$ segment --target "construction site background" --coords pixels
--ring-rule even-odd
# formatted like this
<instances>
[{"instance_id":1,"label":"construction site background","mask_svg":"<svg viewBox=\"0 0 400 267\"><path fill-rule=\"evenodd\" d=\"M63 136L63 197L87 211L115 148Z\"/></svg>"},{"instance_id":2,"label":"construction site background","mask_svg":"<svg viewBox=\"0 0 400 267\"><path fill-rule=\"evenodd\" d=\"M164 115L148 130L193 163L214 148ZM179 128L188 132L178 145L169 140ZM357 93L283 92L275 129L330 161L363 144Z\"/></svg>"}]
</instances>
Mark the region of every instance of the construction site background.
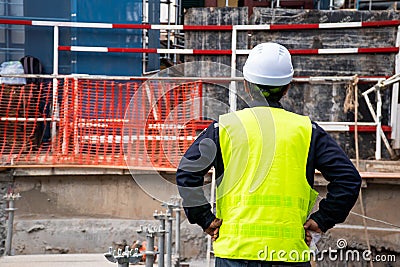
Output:
<instances>
[{"instance_id":1,"label":"construction site background","mask_svg":"<svg viewBox=\"0 0 400 267\"><path fill-rule=\"evenodd\" d=\"M105 80L98 83L79 78L60 81L60 95L64 96L60 105L61 131L57 133L57 142L34 143L34 124L48 119L45 113L26 113L37 119L18 124L9 120L3 128L2 160L4 169L0 176L0 194L6 193L11 188L23 196L16 203L17 208L14 229L13 248L15 254L76 253L104 253L111 244L116 245L142 238L135 231L139 225L153 222L153 211L160 208L160 203L145 194L133 180L124 163L120 120L126 106L119 100L129 98L120 92L127 92L127 83L113 83ZM348 155L354 159L359 156L358 166L363 176L363 212L358 202L346 222L327 233L320 243L320 247L336 247L337 240L346 239L349 248L363 251L369 244L375 254L400 255L400 210L394 207L399 200L400 165L397 160L388 161L392 158L387 149L382 148L382 160L376 161L376 139L375 130L367 127L358 133L359 152L356 156L354 128L349 127L344 130L335 130L331 133ZM345 48L398 48L398 25L389 24L381 27L354 27L334 29L311 29L268 31L242 31L237 34L237 49L245 49L263 41L274 41L282 44L293 50L309 50ZM238 25L347 23L351 22L398 21L400 17L398 11L331 11L254 8L252 17L248 18L248 8L198 8L186 12L185 25ZM389 77L396 72L396 53L393 49L378 53L314 54L293 54L293 62L296 77L327 76ZM352 80L329 80L313 82L295 82L283 103L284 107L297 113L309 115L312 120L323 122L355 122L354 109L345 110L345 106L353 103L349 98ZM203 126L205 121L198 124L192 123L183 134L185 138L180 144L178 153L172 157L172 161L163 161L163 154L155 137L157 128L157 117L163 113L152 113L151 122L145 135L146 142L136 147L138 152L145 150L152 153L151 163L167 181L174 181L174 165L179 159L179 155ZM185 47L189 49L208 50L231 50L232 36L230 31L187 31L185 33ZM205 258L206 253L206 239L202 230L184 220L182 228L182 260ZM229 102L229 90L198 82L180 87L179 98L169 97L168 107L176 100L180 103L197 96ZM393 133L390 122L393 116L392 103L392 89L382 90L382 124L386 134ZM360 94L375 84L377 80L357 83L359 94L358 122L372 122L373 118ZM7 112L9 117L27 118L25 113L17 111L25 102L15 93L13 98L5 98L0 112ZM230 66L232 56L215 54L205 55L183 55L182 59L185 63L200 61L221 63ZM226 113L226 106L219 107L206 100L201 106L204 117L209 118L211 113ZM316 188L323 197L327 182L316 172ZM187 72L208 76L218 73L218 69L191 69ZM104 107L112 107L112 122L99 120L99 112L108 113ZM152 172L138 170L137 175L145 178L157 185ZM0 213L0 235L5 239L5 216ZM246 58L245 54L237 54L236 68L240 70ZM368 217L368 243L365 236L363 213ZM342 266L343 262L321 262L318 266ZM132 92L142 85L136 81L131 83ZM95 98L105 99L104 104L95 106ZM381 263L373 266L396 266L396 263ZM35 107L37 98L31 96L29 103ZM365 262L357 262L353 266L365 266ZM399 147L393 141L392 148L396 151ZM156 95L158 91L155 86L151 91ZM54 87L47 83L42 89ZM24 92L31 92L32 88L26 87ZM112 88L112 95L104 88ZM1 212L6 208L3 200ZM10 103L17 105L10 110ZM167 151L171 151L176 147L170 146ZM105 130L104 122L110 123ZM17 138L28 142L22 144ZM97 110L92 115L88 110ZM81 94L73 94L78 89ZM377 104L372 98L373 107Z\"/></svg>"}]
</instances>

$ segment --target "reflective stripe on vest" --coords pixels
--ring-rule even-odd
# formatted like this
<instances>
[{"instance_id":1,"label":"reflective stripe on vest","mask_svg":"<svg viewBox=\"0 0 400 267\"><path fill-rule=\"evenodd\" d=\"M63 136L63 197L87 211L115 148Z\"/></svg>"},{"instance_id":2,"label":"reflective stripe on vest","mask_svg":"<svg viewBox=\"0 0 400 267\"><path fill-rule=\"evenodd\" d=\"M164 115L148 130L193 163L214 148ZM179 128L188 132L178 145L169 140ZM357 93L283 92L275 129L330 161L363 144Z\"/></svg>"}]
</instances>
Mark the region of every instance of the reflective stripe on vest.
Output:
<instances>
[{"instance_id":1,"label":"reflective stripe on vest","mask_svg":"<svg viewBox=\"0 0 400 267\"><path fill-rule=\"evenodd\" d=\"M312 129L311 123L308 117L298 115L281 109L265 107L254 107L220 116L219 125L219 134L221 150L224 164L224 176L217 188L217 217L223 219L218 238L214 243L214 252L217 257L236 259L278 261L297 262L309 261L309 249L304 240L305 236L303 225L316 199L317 193L309 186L305 174Z\"/></svg>"}]
</instances>

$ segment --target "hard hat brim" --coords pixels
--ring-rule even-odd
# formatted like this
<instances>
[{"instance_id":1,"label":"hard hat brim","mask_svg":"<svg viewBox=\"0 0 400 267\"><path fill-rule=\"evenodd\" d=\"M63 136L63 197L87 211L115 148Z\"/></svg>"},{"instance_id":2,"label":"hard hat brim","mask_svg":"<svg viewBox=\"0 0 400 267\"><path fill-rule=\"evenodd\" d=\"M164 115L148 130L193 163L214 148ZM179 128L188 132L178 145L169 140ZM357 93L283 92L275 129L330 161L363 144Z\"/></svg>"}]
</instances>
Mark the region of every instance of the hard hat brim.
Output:
<instances>
[{"instance_id":1,"label":"hard hat brim","mask_svg":"<svg viewBox=\"0 0 400 267\"><path fill-rule=\"evenodd\" d=\"M289 84L292 81L294 72L293 70L289 75L281 76L268 77L268 76L261 77L258 75L251 73L248 69L246 65L245 65L243 69L243 71L244 79L252 83L263 85L277 86L281 86Z\"/></svg>"}]
</instances>

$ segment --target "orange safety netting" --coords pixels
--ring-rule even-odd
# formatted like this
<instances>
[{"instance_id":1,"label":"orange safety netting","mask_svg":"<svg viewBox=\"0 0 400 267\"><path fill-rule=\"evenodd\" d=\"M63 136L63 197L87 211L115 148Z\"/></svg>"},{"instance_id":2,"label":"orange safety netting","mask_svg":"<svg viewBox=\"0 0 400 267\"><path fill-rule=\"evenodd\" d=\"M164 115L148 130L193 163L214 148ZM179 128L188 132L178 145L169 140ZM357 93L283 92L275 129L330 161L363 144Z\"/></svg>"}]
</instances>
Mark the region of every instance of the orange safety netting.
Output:
<instances>
[{"instance_id":1,"label":"orange safety netting","mask_svg":"<svg viewBox=\"0 0 400 267\"><path fill-rule=\"evenodd\" d=\"M202 106L201 98L202 82L183 83L164 81L148 81L143 84L131 81L90 80L70 78L58 81L53 89L53 82L43 82L37 85L1 85L0 100L0 135L3 139L0 152L1 164L14 166L23 165L68 165L110 167L127 166L135 168L176 168L183 153L193 141L198 132L206 124L201 120Z\"/></svg>"}]
</instances>

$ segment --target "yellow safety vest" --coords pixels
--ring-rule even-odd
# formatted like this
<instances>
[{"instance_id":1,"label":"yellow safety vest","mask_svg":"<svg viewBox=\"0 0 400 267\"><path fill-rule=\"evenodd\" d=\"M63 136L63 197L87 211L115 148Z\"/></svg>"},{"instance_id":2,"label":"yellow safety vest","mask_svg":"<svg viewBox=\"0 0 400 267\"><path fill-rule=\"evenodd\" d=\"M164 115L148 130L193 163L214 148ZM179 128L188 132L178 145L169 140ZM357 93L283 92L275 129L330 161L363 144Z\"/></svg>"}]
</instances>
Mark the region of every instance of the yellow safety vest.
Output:
<instances>
[{"instance_id":1,"label":"yellow safety vest","mask_svg":"<svg viewBox=\"0 0 400 267\"><path fill-rule=\"evenodd\" d=\"M217 189L217 217L223 219L218 238L213 245L215 255L222 258L235 259L298 262L310 261L310 251L305 242L305 232L303 225L315 202L318 193L309 186L306 177L306 166L312 131L312 126L309 118L289 112L279 108L261 107L256 107L221 115L219 121L219 137L224 167L224 176Z\"/></svg>"}]
</instances>

